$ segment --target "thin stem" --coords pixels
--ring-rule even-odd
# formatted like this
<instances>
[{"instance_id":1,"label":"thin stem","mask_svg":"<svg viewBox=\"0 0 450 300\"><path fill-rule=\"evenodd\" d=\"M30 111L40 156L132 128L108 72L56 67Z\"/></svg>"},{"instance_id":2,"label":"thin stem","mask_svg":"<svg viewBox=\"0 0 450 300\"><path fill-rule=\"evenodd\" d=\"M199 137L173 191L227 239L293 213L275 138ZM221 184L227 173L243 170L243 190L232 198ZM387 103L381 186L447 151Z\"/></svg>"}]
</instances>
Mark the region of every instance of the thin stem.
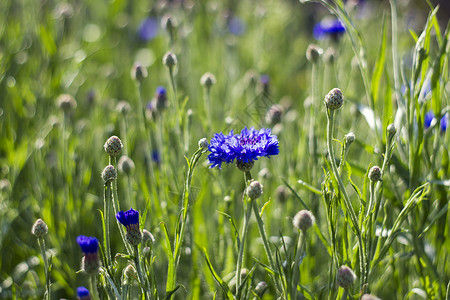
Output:
<instances>
[{"instance_id":1,"label":"thin stem","mask_svg":"<svg viewBox=\"0 0 450 300\"><path fill-rule=\"evenodd\" d=\"M344 292L341 298L341 300L345 300L349 298L349 294L347 289L344 289Z\"/></svg>"},{"instance_id":2,"label":"thin stem","mask_svg":"<svg viewBox=\"0 0 450 300\"><path fill-rule=\"evenodd\" d=\"M247 198L244 194L245 209L244 221L243 225L242 238L240 242L239 252L237 261L236 272L236 286L237 294L236 299L240 299L240 295L241 275L241 271L243 262L244 252L245 243L247 235L249 222L251 215L252 210L251 209L251 205L252 199L247 199Z\"/></svg>"},{"instance_id":3,"label":"thin stem","mask_svg":"<svg viewBox=\"0 0 450 300\"><path fill-rule=\"evenodd\" d=\"M96 275L92 275L90 279L90 293L92 297L93 300L100 300L97 289L96 280Z\"/></svg>"},{"instance_id":4,"label":"thin stem","mask_svg":"<svg viewBox=\"0 0 450 300\"><path fill-rule=\"evenodd\" d=\"M176 133L179 134L181 133L180 124L180 120L181 118L180 113L180 109L178 101L176 85L175 83L173 71L173 67L169 67L169 74L171 86L174 94L173 105L175 106L176 116L176 125L175 130L176 128Z\"/></svg>"},{"instance_id":5,"label":"thin stem","mask_svg":"<svg viewBox=\"0 0 450 300\"><path fill-rule=\"evenodd\" d=\"M38 238L38 243L41 251L43 262L44 260L44 265L46 281L46 299L49 300L51 299L50 286L50 281L49 272L48 261L47 257L46 252L45 240L41 237L42 238Z\"/></svg>"},{"instance_id":6,"label":"thin stem","mask_svg":"<svg viewBox=\"0 0 450 300\"><path fill-rule=\"evenodd\" d=\"M364 281L364 274L366 274L365 268L366 266L364 254L364 248L360 229L358 226L358 220L354 211L350 200L338 171L335 160L334 151L332 146L333 132L334 126L333 121L334 111L327 109L327 145L330 158L331 167L335 177L338 182L339 190L342 193L346 210L349 216L353 226L352 226L358 239L359 248L360 264L361 282L361 287L363 287Z\"/></svg>"},{"instance_id":7,"label":"thin stem","mask_svg":"<svg viewBox=\"0 0 450 300\"><path fill-rule=\"evenodd\" d=\"M210 87L206 87L204 88L205 98L205 108L208 120L208 128L207 133L210 134L212 129L212 111L211 102L210 91Z\"/></svg>"},{"instance_id":8,"label":"thin stem","mask_svg":"<svg viewBox=\"0 0 450 300\"><path fill-rule=\"evenodd\" d=\"M136 267L136 269L140 283L145 299L148 299L147 286L144 276L143 276L141 267L139 255L138 248L137 246L134 246L134 260Z\"/></svg>"},{"instance_id":9,"label":"thin stem","mask_svg":"<svg viewBox=\"0 0 450 300\"><path fill-rule=\"evenodd\" d=\"M300 261L302 256L306 238L306 234L307 233L302 230L300 230L299 235L297 246L297 251L296 253L294 266L292 280L292 299L297 299L297 287L299 280L299 273Z\"/></svg>"},{"instance_id":10,"label":"thin stem","mask_svg":"<svg viewBox=\"0 0 450 300\"><path fill-rule=\"evenodd\" d=\"M104 244L107 267L110 271L111 270L112 264L111 251L110 246L111 248L110 237L110 220L111 192L111 187L109 182L105 183L104 192L104 221L105 239Z\"/></svg>"}]
</instances>

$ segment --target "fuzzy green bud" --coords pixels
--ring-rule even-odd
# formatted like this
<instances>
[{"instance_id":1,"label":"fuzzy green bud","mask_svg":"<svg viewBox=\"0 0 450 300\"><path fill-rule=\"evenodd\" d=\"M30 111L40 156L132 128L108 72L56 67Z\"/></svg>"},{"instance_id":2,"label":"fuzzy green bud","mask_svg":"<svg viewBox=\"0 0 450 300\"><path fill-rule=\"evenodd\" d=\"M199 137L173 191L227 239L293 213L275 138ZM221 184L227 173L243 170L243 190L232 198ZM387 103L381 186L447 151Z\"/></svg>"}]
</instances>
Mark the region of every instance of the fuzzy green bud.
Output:
<instances>
[{"instance_id":1,"label":"fuzzy green bud","mask_svg":"<svg viewBox=\"0 0 450 300\"><path fill-rule=\"evenodd\" d=\"M145 246L148 243L153 244L155 241L155 239L151 232L145 229L143 229L142 233L143 239L142 237L142 242Z\"/></svg>"},{"instance_id":2,"label":"fuzzy green bud","mask_svg":"<svg viewBox=\"0 0 450 300\"><path fill-rule=\"evenodd\" d=\"M368 178L373 182L382 181L382 172L379 166L373 166L369 171Z\"/></svg>"},{"instance_id":3,"label":"fuzzy green bud","mask_svg":"<svg viewBox=\"0 0 450 300\"><path fill-rule=\"evenodd\" d=\"M323 60L325 64L330 64L330 65L334 64L334 63L336 59L336 52L334 48L331 47L326 49L323 56Z\"/></svg>"},{"instance_id":4,"label":"fuzzy green bud","mask_svg":"<svg viewBox=\"0 0 450 300\"><path fill-rule=\"evenodd\" d=\"M198 147L202 149L207 149L209 145L208 140L205 138L203 138L199 140L198 143Z\"/></svg>"},{"instance_id":5,"label":"fuzzy green bud","mask_svg":"<svg viewBox=\"0 0 450 300\"><path fill-rule=\"evenodd\" d=\"M386 132L387 130L388 138L391 138L396 134L397 130L394 124L389 124L387 127Z\"/></svg>"},{"instance_id":6,"label":"fuzzy green bud","mask_svg":"<svg viewBox=\"0 0 450 300\"><path fill-rule=\"evenodd\" d=\"M237 166L239 170L243 171L241 172L246 172L250 171L253 167L254 165L254 161L249 162L245 162L238 160L236 163Z\"/></svg>"},{"instance_id":7,"label":"fuzzy green bud","mask_svg":"<svg viewBox=\"0 0 450 300\"><path fill-rule=\"evenodd\" d=\"M345 289L347 289L351 287L354 283L356 279L356 276L351 268L348 267L343 265L339 268L337 276L337 281L338 285Z\"/></svg>"},{"instance_id":8,"label":"fuzzy green bud","mask_svg":"<svg viewBox=\"0 0 450 300\"><path fill-rule=\"evenodd\" d=\"M209 88L215 84L216 83L216 79L213 73L207 72L201 77L200 81L201 85L207 88Z\"/></svg>"},{"instance_id":9,"label":"fuzzy green bud","mask_svg":"<svg viewBox=\"0 0 450 300\"><path fill-rule=\"evenodd\" d=\"M46 223L41 219L37 219L35 223L33 224L31 232L32 232L33 236L34 234L37 238L41 238L47 235L48 233L48 227Z\"/></svg>"},{"instance_id":10,"label":"fuzzy green bud","mask_svg":"<svg viewBox=\"0 0 450 300\"><path fill-rule=\"evenodd\" d=\"M310 211L306 210L301 210L294 216L293 220L293 224L296 228L305 232L307 230L314 224L314 217L312 213Z\"/></svg>"},{"instance_id":11,"label":"fuzzy green bud","mask_svg":"<svg viewBox=\"0 0 450 300\"><path fill-rule=\"evenodd\" d=\"M132 78L140 83L142 83L144 79L148 77L148 72L146 68L139 63L136 63L133 67L131 71L131 74Z\"/></svg>"},{"instance_id":12,"label":"fuzzy green bud","mask_svg":"<svg viewBox=\"0 0 450 300\"><path fill-rule=\"evenodd\" d=\"M177 58L175 54L171 52L169 52L165 54L163 58L163 64L170 68L173 68L177 63Z\"/></svg>"},{"instance_id":13,"label":"fuzzy green bud","mask_svg":"<svg viewBox=\"0 0 450 300\"><path fill-rule=\"evenodd\" d=\"M118 162L118 168L120 172L125 174L128 175L135 169L135 165L132 159L127 156L123 155L124 156L121 156Z\"/></svg>"},{"instance_id":14,"label":"fuzzy green bud","mask_svg":"<svg viewBox=\"0 0 450 300\"><path fill-rule=\"evenodd\" d=\"M307 49L306 54L307 59L314 64L318 62L319 59L323 52L323 49L318 46L314 44L310 44Z\"/></svg>"},{"instance_id":15,"label":"fuzzy green bud","mask_svg":"<svg viewBox=\"0 0 450 300\"><path fill-rule=\"evenodd\" d=\"M116 110L121 113L125 115L131 110L130 104L126 101L122 100L123 101L119 101L116 107Z\"/></svg>"},{"instance_id":16,"label":"fuzzy green bud","mask_svg":"<svg viewBox=\"0 0 450 300\"><path fill-rule=\"evenodd\" d=\"M354 142L355 138L355 136L353 132L349 132L348 134L344 136L345 142L347 146L348 146Z\"/></svg>"},{"instance_id":17,"label":"fuzzy green bud","mask_svg":"<svg viewBox=\"0 0 450 300\"><path fill-rule=\"evenodd\" d=\"M340 89L338 88L333 88L325 97L325 104L328 109L333 110L339 109L343 104L344 100L343 95Z\"/></svg>"},{"instance_id":18,"label":"fuzzy green bud","mask_svg":"<svg viewBox=\"0 0 450 300\"><path fill-rule=\"evenodd\" d=\"M262 281L258 283L255 288L255 291L258 296L258 297L262 298L262 297L267 289L268 286L266 282L264 281Z\"/></svg>"},{"instance_id":19,"label":"fuzzy green bud","mask_svg":"<svg viewBox=\"0 0 450 300\"><path fill-rule=\"evenodd\" d=\"M113 165L109 165L105 167L101 175L104 182L106 184L113 180L115 180L117 177L117 172Z\"/></svg>"},{"instance_id":20,"label":"fuzzy green bud","mask_svg":"<svg viewBox=\"0 0 450 300\"><path fill-rule=\"evenodd\" d=\"M252 180L248 186L247 189L247 194L249 198L253 200L259 198L263 192L263 185L261 185L258 181L254 180Z\"/></svg>"},{"instance_id":21,"label":"fuzzy green bud","mask_svg":"<svg viewBox=\"0 0 450 300\"><path fill-rule=\"evenodd\" d=\"M77 103L75 99L72 95L66 94L60 94L62 95L58 96L57 101L58 107L64 111L65 113L69 113L72 109L73 110L77 107Z\"/></svg>"},{"instance_id":22,"label":"fuzzy green bud","mask_svg":"<svg viewBox=\"0 0 450 300\"><path fill-rule=\"evenodd\" d=\"M126 266L128 267L124 267L123 274L125 281L126 284L131 284L131 283L136 276L137 273L133 265L130 264Z\"/></svg>"},{"instance_id":23,"label":"fuzzy green bud","mask_svg":"<svg viewBox=\"0 0 450 300\"><path fill-rule=\"evenodd\" d=\"M123 145L119 137L115 136L111 136L105 143L104 145L104 149L106 153L108 153L109 156L114 157L118 156L121 152L123 147Z\"/></svg>"}]
</instances>

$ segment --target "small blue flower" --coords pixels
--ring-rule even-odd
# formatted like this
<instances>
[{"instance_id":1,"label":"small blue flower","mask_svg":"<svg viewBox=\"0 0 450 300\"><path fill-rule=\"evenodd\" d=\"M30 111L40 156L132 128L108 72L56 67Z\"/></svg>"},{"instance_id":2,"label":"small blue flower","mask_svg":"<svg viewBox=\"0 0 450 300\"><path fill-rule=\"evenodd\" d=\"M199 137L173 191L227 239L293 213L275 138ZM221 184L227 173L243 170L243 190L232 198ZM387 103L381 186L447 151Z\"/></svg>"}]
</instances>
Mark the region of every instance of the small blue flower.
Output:
<instances>
[{"instance_id":1,"label":"small blue flower","mask_svg":"<svg viewBox=\"0 0 450 300\"><path fill-rule=\"evenodd\" d=\"M146 42L147 42L153 39L157 36L159 28L158 29L159 24L157 23L159 23L156 18L151 18L151 17L143 20L140 25L137 32L140 39Z\"/></svg>"},{"instance_id":2,"label":"small blue flower","mask_svg":"<svg viewBox=\"0 0 450 300\"><path fill-rule=\"evenodd\" d=\"M445 113L441 119L440 122L440 128L442 133L445 133L447 129L448 125L449 119L448 113Z\"/></svg>"},{"instance_id":3,"label":"small blue flower","mask_svg":"<svg viewBox=\"0 0 450 300\"><path fill-rule=\"evenodd\" d=\"M121 211L116 214L116 217L119 222L123 225L127 227L127 229L132 225L139 225L139 212L131 208L130 210L123 212L125 211Z\"/></svg>"},{"instance_id":4,"label":"small blue flower","mask_svg":"<svg viewBox=\"0 0 450 300\"><path fill-rule=\"evenodd\" d=\"M227 135L220 133L216 133L210 142L208 149L211 153L208 155L208 159L211 164L210 168L217 166L221 168L222 163L240 162L247 163L251 163L261 157L269 157L272 155L277 155L279 152L279 144L276 136L271 134L271 129L265 129L255 130L253 127L248 130L246 126L239 134L234 134L233 130Z\"/></svg>"},{"instance_id":5,"label":"small blue flower","mask_svg":"<svg viewBox=\"0 0 450 300\"><path fill-rule=\"evenodd\" d=\"M167 98L167 92L165 88L166 87L160 86L159 85L156 89L156 98L159 100L166 100Z\"/></svg>"},{"instance_id":6,"label":"small blue flower","mask_svg":"<svg viewBox=\"0 0 450 300\"><path fill-rule=\"evenodd\" d=\"M313 29L313 33L314 37L318 40L320 40L324 39L329 36L335 37L339 37L341 35L345 33L346 29L343 23L338 19L330 19L326 18L320 22L315 25Z\"/></svg>"},{"instance_id":7,"label":"small blue flower","mask_svg":"<svg viewBox=\"0 0 450 300\"><path fill-rule=\"evenodd\" d=\"M161 162L161 158L160 154L158 150L153 150L151 153L151 155L152 161L156 163L156 164L160 164Z\"/></svg>"},{"instance_id":8,"label":"small blue flower","mask_svg":"<svg viewBox=\"0 0 450 300\"><path fill-rule=\"evenodd\" d=\"M228 20L228 28L231 34L232 33L234 35L242 35L245 31L246 28L244 22L239 17L233 16Z\"/></svg>"},{"instance_id":9,"label":"small blue flower","mask_svg":"<svg viewBox=\"0 0 450 300\"><path fill-rule=\"evenodd\" d=\"M77 297L81 300L87 299L91 299L90 296L89 290L84 287L83 288L82 286L77 288Z\"/></svg>"},{"instance_id":10,"label":"small blue flower","mask_svg":"<svg viewBox=\"0 0 450 300\"><path fill-rule=\"evenodd\" d=\"M433 111L430 110L430 111L425 114L424 121L424 128L427 129L431 126L433 119L434 121L435 116L433 112Z\"/></svg>"},{"instance_id":11,"label":"small blue flower","mask_svg":"<svg viewBox=\"0 0 450 300\"><path fill-rule=\"evenodd\" d=\"M89 254L96 253L98 252L99 244L97 238L93 237L89 237L81 235L79 236L78 236L76 240L80 247L81 247L82 251L85 255Z\"/></svg>"}]
</instances>

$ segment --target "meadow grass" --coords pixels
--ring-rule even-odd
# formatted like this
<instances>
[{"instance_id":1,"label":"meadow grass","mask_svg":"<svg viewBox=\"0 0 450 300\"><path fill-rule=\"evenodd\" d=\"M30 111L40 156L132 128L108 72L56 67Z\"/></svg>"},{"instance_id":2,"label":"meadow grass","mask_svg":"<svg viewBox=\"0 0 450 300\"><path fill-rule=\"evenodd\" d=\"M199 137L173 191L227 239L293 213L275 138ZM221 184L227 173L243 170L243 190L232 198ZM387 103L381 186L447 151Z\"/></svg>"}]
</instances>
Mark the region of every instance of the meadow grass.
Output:
<instances>
[{"instance_id":1,"label":"meadow grass","mask_svg":"<svg viewBox=\"0 0 450 300\"><path fill-rule=\"evenodd\" d=\"M307 0L293 1L59 1L0 0L0 298L11 299L361 299L365 293L381 299L450 299L449 177L449 82L450 22L439 14L439 7L406 1ZM325 18L322 27L313 26Z\"/></svg>"}]
</instances>

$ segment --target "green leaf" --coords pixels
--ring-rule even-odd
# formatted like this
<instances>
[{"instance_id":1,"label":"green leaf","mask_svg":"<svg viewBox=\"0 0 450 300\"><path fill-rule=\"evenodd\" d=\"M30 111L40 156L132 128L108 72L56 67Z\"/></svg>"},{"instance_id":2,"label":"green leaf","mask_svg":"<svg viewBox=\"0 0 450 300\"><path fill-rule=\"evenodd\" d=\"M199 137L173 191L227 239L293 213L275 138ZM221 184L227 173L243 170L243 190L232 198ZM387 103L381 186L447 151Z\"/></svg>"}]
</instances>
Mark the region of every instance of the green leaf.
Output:
<instances>
[{"instance_id":1,"label":"green leaf","mask_svg":"<svg viewBox=\"0 0 450 300\"><path fill-rule=\"evenodd\" d=\"M383 14L382 29L382 41L378 56L373 73L371 85L372 95L375 105L377 104L379 95L379 88L382 77L383 72L386 58L387 33L387 26L385 21L385 17Z\"/></svg>"},{"instance_id":2,"label":"green leaf","mask_svg":"<svg viewBox=\"0 0 450 300\"><path fill-rule=\"evenodd\" d=\"M221 287L224 293L224 297L225 296L230 300L234 300L234 297L231 292L228 286L224 280L217 274L212 265L206 250L206 248L202 248L208 267L210 271L214 278Z\"/></svg>"}]
</instances>

